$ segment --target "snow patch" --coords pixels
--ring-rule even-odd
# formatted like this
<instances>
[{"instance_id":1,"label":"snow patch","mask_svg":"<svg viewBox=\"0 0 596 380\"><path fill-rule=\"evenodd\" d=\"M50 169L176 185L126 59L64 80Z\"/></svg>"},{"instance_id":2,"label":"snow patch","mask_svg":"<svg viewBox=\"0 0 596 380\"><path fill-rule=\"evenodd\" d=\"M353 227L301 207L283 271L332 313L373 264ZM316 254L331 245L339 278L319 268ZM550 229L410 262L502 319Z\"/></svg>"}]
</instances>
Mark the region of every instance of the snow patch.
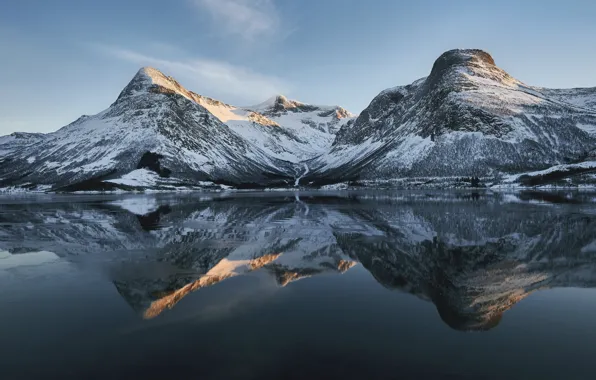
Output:
<instances>
[{"instance_id":1,"label":"snow patch","mask_svg":"<svg viewBox=\"0 0 596 380\"><path fill-rule=\"evenodd\" d=\"M596 252L596 241L594 241L581 249L581 252L584 253L592 252Z\"/></svg>"},{"instance_id":2,"label":"snow patch","mask_svg":"<svg viewBox=\"0 0 596 380\"><path fill-rule=\"evenodd\" d=\"M590 134L592 134L596 135L596 124L586 124L578 123L576 126L581 129Z\"/></svg>"},{"instance_id":3,"label":"snow patch","mask_svg":"<svg viewBox=\"0 0 596 380\"><path fill-rule=\"evenodd\" d=\"M111 202L108 204L119 207L136 215L143 216L158 210L159 206L157 202L154 198L140 197L133 197Z\"/></svg>"},{"instance_id":4,"label":"snow patch","mask_svg":"<svg viewBox=\"0 0 596 380\"><path fill-rule=\"evenodd\" d=\"M126 174L120 178L107 180L105 182L135 187L155 186L159 178L158 174L152 171L145 169L138 169Z\"/></svg>"},{"instance_id":5,"label":"snow patch","mask_svg":"<svg viewBox=\"0 0 596 380\"><path fill-rule=\"evenodd\" d=\"M5 251L0 251L0 270L6 270L18 267L27 266L35 266L55 262L60 259L55 253L47 251L42 251L18 254L11 254Z\"/></svg>"},{"instance_id":6,"label":"snow patch","mask_svg":"<svg viewBox=\"0 0 596 380\"><path fill-rule=\"evenodd\" d=\"M302 175L296 178L295 182L294 187L298 187L300 179L301 179L309 173L309 168L307 164L305 162L304 165L304 171Z\"/></svg>"},{"instance_id":7,"label":"snow patch","mask_svg":"<svg viewBox=\"0 0 596 380\"><path fill-rule=\"evenodd\" d=\"M344 183L339 183L321 186L320 189L321 190L344 190L349 188L349 187L348 183Z\"/></svg>"},{"instance_id":8,"label":"snow patch","mask_svg":"<svg viewBox=\"0 0 596 380\"><path fill-rule=\"evenodd\" d=\"M503 180L503 184L507 184L512 183L518 181L520 177L525 176L531 176L531 177L544 175L555 172L560 171L566 171L585 168L587 169L592 168L596 168L596 161L586 161L581 163L573 164L566 164L556 165L546 169L538 171L513 174L507 175Z\"/></svg>"}]
</instances>

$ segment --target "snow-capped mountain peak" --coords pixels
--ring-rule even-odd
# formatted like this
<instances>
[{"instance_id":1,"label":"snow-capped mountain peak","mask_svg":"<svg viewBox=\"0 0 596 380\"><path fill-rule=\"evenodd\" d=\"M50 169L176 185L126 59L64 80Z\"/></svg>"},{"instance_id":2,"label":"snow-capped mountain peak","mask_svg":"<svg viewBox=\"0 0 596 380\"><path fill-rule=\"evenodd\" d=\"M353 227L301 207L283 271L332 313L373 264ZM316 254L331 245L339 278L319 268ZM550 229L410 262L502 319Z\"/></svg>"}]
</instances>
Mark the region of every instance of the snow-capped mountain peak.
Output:
<instances>
[{"instance_id":1,"label":"snow-capped mountain peak","mask_svg":"<svg viewBox=\"0 0 596 380\"><path fill-rule=\"evenodd\" d=\"M259 104L252 106L236 107L223 104L214 105L206 103L203 96L198 102L206 108L214 115L231 127L235 132L254 144L264 149L271 156L294 163L310 159L326 152L334 141L336 132L345 124L352 120L353 115L342 107L336 106L317 106L290 99L283 95L276 95ZM299 165L299 172L304 173L303 165Z\"/></svg>"},{"instance_id":2,"label":"snow-capped mountain peak","mask_svg":"<svg viewBox=\"0 0 596 380\"><path fill-rule=\"evenodd\" d=\"M0 138L0 186L39 186L71 191L82 189L108 189L126 187L160 187L180 183L186 186L210 186L214 183L280 186L291 183L304 172L304 166L295 164L314 157L327 151L343 121L333 115L322 115L323 108L311 106L279 96L272 103L271 112L259 111L234 106L193 92L183 87L178 81L155 68L143 67L134 76L110 107L96 115L84 116L58 131L46 135L23 138L8 136ZM300 107L300 112L289 112L293 107Z\"/></svg>"},{"instance_id":3,"label":"snow-capped mountain peak","mask_svg":"<svg viewBox=\"0 0 596 380\"><path fill-rule=\"evenodd\" d=\"M183 87L173 78L167 76L157 69L150 67L142 67L137 73L120 94L117 101L128 97L146 93L150 91L154 92L175 93L188 97L188 91Z\"/></svg>"},{"instance_id":4,"label":"snow-capped mountain peak","mask_svg":"<svg viewBox=\"0 0 596 380\"><path fill-rule=\"evenodd\" d=\"M456 49L445 52L436 60L426 81L428 87L433 88L446 82L451 84L469 81L471 77L492 81L501 85L508 86L514 86L523 85L523 83L510 76L508 73L496 66L494 59L490 54L482 50L476 49Z\"/></svg>"},{"instance_id":5,"label":"snow-capped mountain peak","mask_svg":"<svg viewBox=\"0 0 596 380\"><path fill-rule=\"evenodd\" d=\"M278 94L268 99L263 102L253 106L249 106L244 108L258 112L265 113L280 112L286 110L291 110L301 108L299 107L307 105L298 101L288 99L285 95Z\"/></svg>"},{"instance_id":6,"label":"snow-capped mountain peak","mask_svg":"<svg viewBox=\"0 0 596 380\"><path fill-rule=\"evenodd\" d=\"M238 107L189 91L173 78L152 67L141 68L108 109L96 115L82 117L59 131L45 135L17 135L0 137L0 187L50 186L54 189L108 188L134 177L161 181L171 175L170 183L199 184L210 182L243 186L290 186L298 184L322 185L356 180L369 181L406 179L426 183L428 178L485 177L498 182L515 174L540 172L548 168L593 161L596 157L596 88L572 89L547 89L526 85L498 67L490 54L479 49L449 50L439 56L427 77L380 92L357 118L342 107L309 104L277 95L255 106ZM151 170L149 177L141 169Z\"/></svg>"},{"instance_id":7,"label":"snow-capped mountain peak","mask_svg":"<svg viewBox=\"0 0 596 380\"><path fill-rule=\"evenodd\" d=\"M248 110L261 113L268 116L281 114L289 112L298 113L305 113L318 111L319 116L332 116L334 113L337 119L350 118L356 116L351 113L342 107L338 106L315 105L302 102L296 100L292 100L283 95L276 95L259 104L252 106L242 107Z\"/></svg>"},{"instance_id":8,"label":"snow-capped mountain peak","mask_svg":"<svg viewBox=\"0 0 596 380\"><path fill-rule=\"evenodd\" d=\"M596 111L590 108L594 92L590 90L546 90L526 85L498 67L490 54L478 49L448 50L436 60L428 77L416 81L409 85L391 88L380 93L353 123L339 130L331 150L310 164L311 171L304 181L338 182L336 178L344 180L390 178L426 178L472 176L499 176L504 173L539 170L560 164L568 164L589 159L596 147Z\"/></svg>"},{"instance_id":9,"label":"snow-capped mountain peak","mask_svg":"<svg viewBox=\"0 0 596 380\"><path fill-rule=\"evenodd\" d=\"M156 174L152 183L181 183L185 186L202 186L211 182L230 183L270 183L270 177L282 181L291 181L294 175L291 165L268 155L266 151L236 133L213 114L204 105L217 105L217 101L202 97L184 88L174 79L153 68L141 68L112 105L97 115L81 117L76 121L36 142L19 144L22 148L6 151L4 159L0 161L0 186L22 186L34 184L72 191L80 189L109 189L122 187L122 180L139 169L148 169ZM146 181L136 185L127 180L126 186L147 187Z\"/></svg>"}]
</instances>

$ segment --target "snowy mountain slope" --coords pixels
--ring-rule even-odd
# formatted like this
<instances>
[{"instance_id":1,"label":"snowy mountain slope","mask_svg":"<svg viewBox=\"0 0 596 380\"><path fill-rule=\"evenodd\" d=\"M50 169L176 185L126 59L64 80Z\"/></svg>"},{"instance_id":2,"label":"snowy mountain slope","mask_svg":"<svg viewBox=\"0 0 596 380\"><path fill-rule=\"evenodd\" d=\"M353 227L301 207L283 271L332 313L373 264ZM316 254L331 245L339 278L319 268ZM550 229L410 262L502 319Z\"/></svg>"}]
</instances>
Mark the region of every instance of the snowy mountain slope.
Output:
<instances>
[{"instance_id":1,"label":"snowy mountain slope","mask_svg":"<svg viewBox=\"0 0 596 380\"><path fill-rule=\"evenodd\" d=\"M439 184L456 183L463 177L479 177L496 185L516 176L524 186L523 175L549 170L554 172L563 167L576 168L579 163L596 161L596 88L548 89L526 85L499 68L489 54L480 50L451 50L437 58L429 75L410 84L383 90L358 117L337 106L319 106L302 103L279 95L255 106L237 107L188 91L173 79L152 68L142 68L108 109L94 116L84 116L56 132L45 135L23 133L0 137L0 188L14 187L68 191L78 190L145 189L168 190L209 188L216 189L229 185L244 188L316 186L361 180L363 184L408 182L423 186L433 181ZM573 185L594 183L594 172L582 167L581 171L564 170L567 179L550 174L551 183ZM138 172L145 169L152 171L157 175Z\"/></svg>"},{"instance_id":2,"label":"snowy mountain slope","mask_svg":"<svg viewBox=\"0 0 596 380\"><path fill-rule=\"evenodd\" d=\"M232 106L204 97L198 96L197 101L223 122L244 138L265 151L273 157L295 163L312 158L327 152L331 145L339 128L353 119L353 115L339 106L316 106L288 100L281 94L259 105L241 108Z\"/></svg>"},{"instance_id":3,"label":"snowy mountain slope","mask_svg":"<svg viewBox=\"0 0 596 380\"><path fill-rule=\"evenodd\" d=\"M437 59L429 76L406 86L391 88L380 93L352 124L344 126L338 133L330 152L308 163L313 170L304 180L326 183L350 179L386 179L404 177L483 176L543 169L553 165L580 161L589 157L596 148L596 137L593 133L596 122L596 110L585 107L590 104L593 89L577 90L544 90L525 85L497 67L489 54L479 50L451 50Z\"/></svg>"},{"instance_id":4,"label":"snowy mountain slope","mask_svg":"<svg viewBox=\"0 0 596 380\"><path fill-rule=\"evenodd\" d=\"M293 170L290 164L269 156L266 152L245 140L193 99L193 95L182 87L174 80L151 68L142 68L108 109L94 116L84 116L56 132L44 136L39 143L15 150L4 156L0 166L0 180L5 184L51 184L58 188L79 183L99 177L120 176L138 168L147 167L164 177L172 177L184 182L202 181L207 180L234 183L268 183L271 177L280 179L293 177Z\"/></svg>"},{"instance_id":5,"label":"snowy mountain slope","mask_svg":"<svg viewBox=\"0 0 596 380\"><path fill-rule=\"evenodd\" d=\"M4 136L0 136L0 160L4 157L11 153L15 151L29 148L33 146L38 143L45 138L45 134L36 133L32 133L16 132L9 135Z\"/></svg>"},{"instance_id":6,"label":"snowy mountain slope","mask_svg":"<svg viewBox=\"0 0 596 380\"><path fill-rule=\"evenodd\" d=\"M278 96L276 101L256 107L239 108L195 93L184 88L175 80L152 68L142 68L108 109L94 116L84 116L56 132L45 135L37 134L15 134L0 138L0 187L50 185L57 189L77 190L110 189L114 187L136 188L173 189L181 187L200 187L209 181L240 186L291 185L303 172L304 165L298 163L322 154L328 150L339 128L352 119L352 115L340 107L313 106L286 100ZM131 171L148 168L167 180L130 181ZM285 107L280 108L278 101L284 100Z\"/></svg>"},{"instance_id":7,"label":"snowy mountain slope","mask_svg":"<svg viewBox=\"0 0 596 380\"><path fill-rule=\"evenodd\" d=\"M584 88L562 89L535 88L535 90L545 95L550 98L558 100L562 102L568 103L581 108L596 109L596 88Z\"/></svg>"},{"instance_id":8,"label":"snowy mountain slope","mask_svg":"<svg viewBox=\"0 0 596 380\"><path fill-rule=\"evenodd\" d=\"M556 165L540 171L527 172L509 175L503 178L496 186L497 187L512 185L533 186L551 186L555 185L562 186L578 186L583 185L588 186L592 186L596 185L596 160L588 160L571 164Z\"/></svg>"},{"instance_id":9,"label":"snowy mountain slope","mask_svg":"<svg viewBox=\"0 0 596 380\"><path fill-rule=\"evenodd\" d=\"M315 106L289 100L280 94L256 106L238 107L186 90L177 83L170 86L173 91L177 91L190 100L202 106L223 123L227 125L238 134L273 157L295 163L311 158L326 152L332 144L336 131L355 116L339 106Z\"/></svg>"}]
</instances>

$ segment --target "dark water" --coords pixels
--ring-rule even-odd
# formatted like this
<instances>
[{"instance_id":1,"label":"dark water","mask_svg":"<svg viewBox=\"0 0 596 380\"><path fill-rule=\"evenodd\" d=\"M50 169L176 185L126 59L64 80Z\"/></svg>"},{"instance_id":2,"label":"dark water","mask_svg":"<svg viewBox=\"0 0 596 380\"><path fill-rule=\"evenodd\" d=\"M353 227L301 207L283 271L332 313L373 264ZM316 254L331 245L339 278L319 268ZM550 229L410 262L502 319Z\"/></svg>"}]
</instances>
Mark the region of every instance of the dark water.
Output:
<instances>
[{"instance_id":1,"label":"dark water","mask_svg":"<svg viewBox=\"0 0 596 380\"><path fill-rule=\"evenodd\" d=\"M280 193L220 195L89 197L48 197L0 198L0 379L117 379L121 378L164 379L301 379L305 378L382 379L594 379L596 373L596 194L539 193L507 194L456 192L363 193Z\"/></svg>"}]
</instances>

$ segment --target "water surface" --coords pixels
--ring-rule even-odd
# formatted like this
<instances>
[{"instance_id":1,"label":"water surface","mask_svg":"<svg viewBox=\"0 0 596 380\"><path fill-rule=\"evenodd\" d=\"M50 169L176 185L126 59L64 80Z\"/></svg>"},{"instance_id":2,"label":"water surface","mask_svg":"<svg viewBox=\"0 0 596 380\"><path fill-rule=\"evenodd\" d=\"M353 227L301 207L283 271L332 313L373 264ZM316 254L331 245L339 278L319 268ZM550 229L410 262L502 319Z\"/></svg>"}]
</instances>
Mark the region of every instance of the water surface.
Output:
<instances>
[{"instance_id":1,"label":"water surface","mask_svg":"<svg viewBox=\"0 0 596 380\"><path fill-rule=\"evenodd\" d=\"M309 378L368 379L502 379L593 379L596 341L596 196L588 193L500 193L464 192L235 193L226 194L0 197L0 375L2 379L64 378L110 378L290 379Z\"/></svg>"}]
</instances>

